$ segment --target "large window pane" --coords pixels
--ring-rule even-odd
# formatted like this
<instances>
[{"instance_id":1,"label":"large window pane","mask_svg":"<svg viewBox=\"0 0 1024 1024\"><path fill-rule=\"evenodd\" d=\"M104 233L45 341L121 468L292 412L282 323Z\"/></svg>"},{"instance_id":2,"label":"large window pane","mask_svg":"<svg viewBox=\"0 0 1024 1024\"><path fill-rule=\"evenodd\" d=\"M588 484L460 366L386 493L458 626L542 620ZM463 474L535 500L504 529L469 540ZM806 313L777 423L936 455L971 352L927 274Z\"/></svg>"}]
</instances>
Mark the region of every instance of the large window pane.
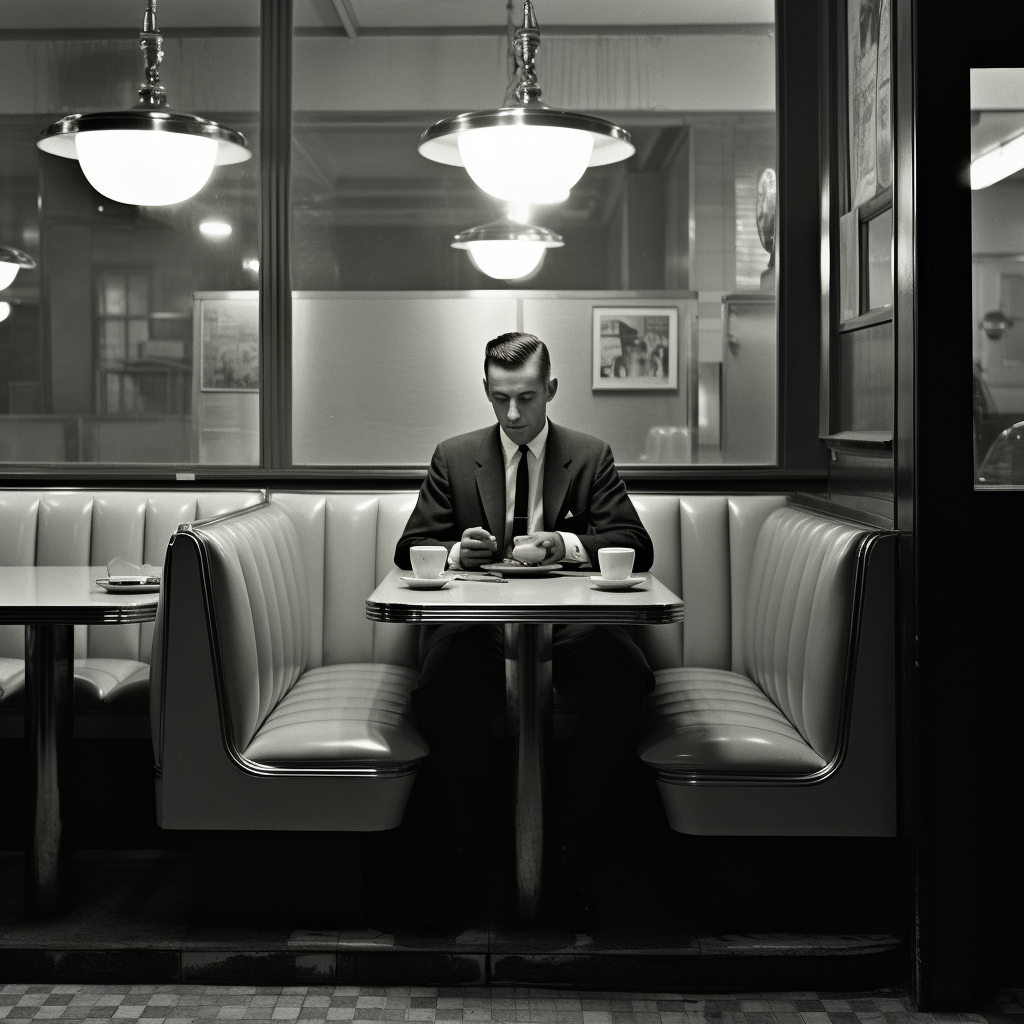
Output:
<instances>
[{"instance_id":1,"label":"large window pane","mask_svg":"<svg viewBox=\"0 0 1024 1024\"><path fill-rule=\"evenodd\" d=\"M24 31L24 37L0 40L0 243L27 251L37 262L37 269L22 271L0 298L11 303L12 313L0 326L0 462L142 464L258 463L258 392L241 386L208 393L199 380L203 343L194 310L205 293L241 290L255 297L258 226L259 0L239 0L229 5L160 4L160 25L166 32L161 76L173 108L209 117L244 133L255 155L249 162L216 168L209 182L193 199L167 207L125 206L94 192L76 161L40 153L35 144L41 130L66 113L124 109L132 104L143 72L137 40L130 36L140 25L145 4L42 4L13 0L2 11L3 27ZM230 234L203 233L202 223L227 224Z\"/></svg>"},{"instance_id":2,"label":"large window pane","mask_svg":"<svg viewBox=\"0 0 1024 1024\"><path fill-rule=\"evenodd\" d=\"M307 10L294 39L293 220L293 460L296 465L423 465L438 440L492 419L479 384L483 346L489 338L512 329L536 333L549 344L560 385L551 418L608 439L620 465L776 462L776 350L774 273L757 227L758 179L776 164L773 3L743 6L747 18L756 7L758 23L721 24L731 14L715 3L685 5L687 23L665 25L668 4L639 0L626 6L544 0L536 5L543 38L537 61L543 100L552 106L595 113L629 129L638 152L628 161L588 170L564 202L517 211L481 192L462 168L430 162L416 152L421 131L442 116L500 105L508 74L505 2L385 5L353 0L352 7L366 33L347 39L324 6L321 23ZM455 234L506 214L527 219L562 235L564 247L549 250L534 274L511 282L488 277L451 243Z\"/></svg>"},{"instance_id":3,"label":"large window pane","mask_svg":"<svg viewBox=\"0 0 1024 1024\"><path fill-rule=\"evenodd\" d=\"M1012 161L1013 143L1024 141L1024 69L972 69L972 199L974 438L976 483L983 485L1024 485L1024 399L1024 161ZM991 174L993 161L1002 165Z\"/></svg>"}]
</instances>

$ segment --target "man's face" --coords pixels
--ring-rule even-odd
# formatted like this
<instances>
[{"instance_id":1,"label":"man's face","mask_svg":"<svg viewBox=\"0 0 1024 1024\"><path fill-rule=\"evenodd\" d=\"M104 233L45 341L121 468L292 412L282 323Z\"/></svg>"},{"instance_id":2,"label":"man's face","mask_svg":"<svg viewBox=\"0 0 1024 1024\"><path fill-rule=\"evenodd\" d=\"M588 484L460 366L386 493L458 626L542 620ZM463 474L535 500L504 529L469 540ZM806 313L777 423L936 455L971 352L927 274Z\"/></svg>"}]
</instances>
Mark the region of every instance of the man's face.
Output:
<instances>
[{"instance_id":1,"label":"man's face","mask_svg":"<svg viewBox=\"0 0 1024 1024\"><path fill-rule=\"evenodd\" d=\"M534 355L521 367L509 369L493 363L488 364L484 387L497 419L504 433L518 445L527 444L537 436L545 424L547 403L553 398L557 389L557 379L544 380L538 355Z\"/></svg>"}]
</instances>

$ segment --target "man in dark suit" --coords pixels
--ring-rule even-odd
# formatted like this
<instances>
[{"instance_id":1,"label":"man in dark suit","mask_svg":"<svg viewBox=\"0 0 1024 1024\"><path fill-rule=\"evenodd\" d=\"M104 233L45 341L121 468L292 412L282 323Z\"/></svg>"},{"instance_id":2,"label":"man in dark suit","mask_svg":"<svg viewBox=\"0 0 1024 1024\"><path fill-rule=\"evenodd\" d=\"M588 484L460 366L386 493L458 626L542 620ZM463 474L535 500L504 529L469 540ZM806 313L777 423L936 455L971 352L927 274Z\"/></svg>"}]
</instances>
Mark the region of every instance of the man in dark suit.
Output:
<instances>
[{"instance_id":1,"label":"man in dark suit","mask_svg":"<svg viewBox=\"0 0 1024 1024\"><path fill-rule=\"evenodd\" d=\"M448 548L448 567L471 570L510 555L514 542L528 542L547 550L543 564L570 563L597 571L600 547L633 547L637 572L651 568L653 546L617 473L609 446L600 439L550 423L545 412L557 389L545 344L532 335L512 332L486 344L484 388L499 424L449 439L437 446L417 503L395 552L396 565L409 569L411 546L429 544ZM487 763L489 713L504 689L503 639L500 624L439 626L426 640L423 670L412 704L431 749L410 809L413 824L425 832L450 885L435 879L429 890L451 910L463 864L488 797L483 766ZM569 925L587 925L590 913L580 862L609 790L635 755L645 695L653 689L654 678L641 651L625 628L584 624L556 626L553 636L552 667L554 686L579 701L580 715L553 819L560 823L560 917Z\"/></svg>"}]
</instances>

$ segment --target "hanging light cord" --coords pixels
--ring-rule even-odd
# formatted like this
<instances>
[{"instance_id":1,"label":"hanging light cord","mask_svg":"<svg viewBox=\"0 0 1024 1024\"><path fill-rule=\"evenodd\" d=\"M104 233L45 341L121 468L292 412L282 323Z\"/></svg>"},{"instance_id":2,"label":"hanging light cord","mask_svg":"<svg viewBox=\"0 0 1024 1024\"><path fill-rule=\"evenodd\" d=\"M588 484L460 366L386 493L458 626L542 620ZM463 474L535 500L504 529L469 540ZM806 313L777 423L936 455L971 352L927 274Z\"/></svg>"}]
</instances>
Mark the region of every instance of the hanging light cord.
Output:
<instances>
[{"instance_id":1,"label":"hanging light cord","mask_svg":"<svg viewBox=\"0 0 1024 1024\"><path fill-rule=\"evenodd\" d=\"M165 107L167 103L166 90L160 82L159 67L164 55L162 45L163 39L157 24L156 0L147 0L147 7L139 40L139 46L143 53L145 62L145 80L140 86L138 91L140 107L158 108Z\"/></svg>"},{"instance_id":2,"label":"hanging light cord","mask_svg":"<svg viewBox=\"0 0 1024 1024\"><path fill-rule=\"evenodd\" d=\"M531 0L524 0L523 17L523 26L515 32L512 46L516 67L505 95L503 107L540 104L541 90L538 84L536 69L536 53L540 46L540 31Z\"/></svg>"}]
</instances>

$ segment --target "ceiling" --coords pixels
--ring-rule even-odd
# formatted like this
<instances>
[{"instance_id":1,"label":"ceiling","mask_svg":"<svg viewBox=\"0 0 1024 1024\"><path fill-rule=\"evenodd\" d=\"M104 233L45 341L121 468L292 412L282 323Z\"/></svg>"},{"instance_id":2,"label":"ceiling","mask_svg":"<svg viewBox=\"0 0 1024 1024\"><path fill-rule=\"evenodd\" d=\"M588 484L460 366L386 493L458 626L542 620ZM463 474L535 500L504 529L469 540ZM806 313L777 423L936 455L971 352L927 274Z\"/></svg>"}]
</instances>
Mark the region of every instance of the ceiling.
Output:
<instances>
[{"instance_id":1,"label":"ceiling","mask_svg":"<svg viewBox=\"0 0 1024 1024\"><path fill-rule=\"evenodd\" d=\"M294 0L296 29L344 29L349 32L391 33L431 31L502 30L506 23L506 0ZM603 26L692 26L765 24L774 21L774 0L534 0L541 27L599 28ZM60 30L133 29L140 23L145 0L0 0L0 30L30 31ZM260 0L158 0L160 27L170 31L185 29L258 28ZM513 1L521 19L521 0Z\"/></svg>"}]
</instances>

